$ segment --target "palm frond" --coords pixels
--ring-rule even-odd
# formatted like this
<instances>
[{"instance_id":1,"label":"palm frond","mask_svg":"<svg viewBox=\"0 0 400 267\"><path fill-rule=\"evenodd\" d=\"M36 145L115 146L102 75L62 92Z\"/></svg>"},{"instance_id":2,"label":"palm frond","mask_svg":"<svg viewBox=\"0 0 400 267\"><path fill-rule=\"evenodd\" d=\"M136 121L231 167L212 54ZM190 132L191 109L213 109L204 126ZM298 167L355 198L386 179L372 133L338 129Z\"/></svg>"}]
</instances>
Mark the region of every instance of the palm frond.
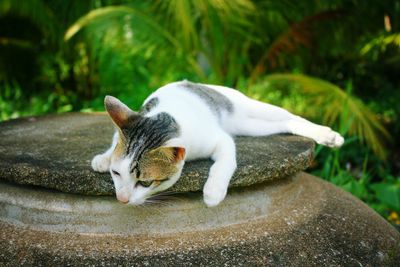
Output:
<instances>
[{"instance_id":1,"label":"palm frond","mask_svg":"<svg viewBox=\"0 0 400 267\"><path fill-rule=\"evenodd\" d=\"M341 114L347 113L351 122L349 129L349 134L353 134L358 136L363 141L373 150L375 154L381 158L385 158L385 142L391 139L390 135L374 113L359 99L335 85L326 81L320 79L299 74L274 74L265 76L261 84L269 83L271 84L284 82L285 83L289 82L297 85L296 89L301 91L307 99L308 105L318 106L322 119L322 123L331 126L339 122ZM258 85L261 89L264 85Z\"/></svg>"},{"instance_id":2,"label":"palm frond","mask_svg":"<svg viewBox=\"0 0 400 267\"><path fill-rule=\"evenodd\" d=\"M140 21L144 22L148 26L153 30L152 34L158 34L163 37L176 47L179 47L179 44L171 34L163 29L160 25L153 21L151 18L144 14L139 10L133 7L123 6L109 6L107 7L99 8L91 11L79 19L73 24L68 28L64 36L65 41L71 38L84 27L91 24L101 21L105 21L114 18L120 17L123 15L130 15L135 16L140 18Z\"/></svg>"},{"instance_id":3,"label":"palm frond","mask_svg":"<svg viewBox=\"0 0 400 267\"><path fill-rule=\"evenodd\" d=\"M170 65L171 54L176 62L182 62L181 66L186 72L193 73L202 80L206 79L206 73L212 73L214 82L223 82L227 80L235 81L248 61L246 57L249 44L259 40L248 29L253 24L252 18L257 11L251 0L230 1L226 0L198 1L161 1L148 5L127 4L118 6L109 6L95 9L80 18L68 28L64 36L64 40L69 40L85 27L91 28L85 33L98 36L88 39L98 39L103 46L119 47L124 51L128 50L144 55L154 55L146 58L150 61L156 58L153 63L163 66ZM122 29L131 29L133 38L128 42L122 33ZM236 42L239 37L242 42ZM103 38L99 38L102 34Z\"/></svg>"},{"instance_id":4,"label":"palm frond","mask_svg":"<svg viewBox=\"0 0 400 267\"><path fill-rule=\"evenodd\" d=\"M398 46L396 47L400 48L400 33L393 33L393 34L386 35L388 34L383 34L379 35L368 42L363 46L360 52L363 55L370 53L373 49L378 49L381 51L385 51L389 45Z\"/></svg>"},{"instance_id":5,"label":"palm frond","mask_svg":"<svg viewBox=\"0 0 400 267\"><path fill-rule=\"evenodd\" d=\"M178 33L182 36L181 41L183 41L183 44L186 49L189 49L197 44L199 40L199 36L197 32L195 27L196 17L195 11L192 6L190 1L173 0L169 1L164 1L159 4L165 8L164 13L172 21L171 23L174 27L174 31Z\"/></svg>"}]
</instances>

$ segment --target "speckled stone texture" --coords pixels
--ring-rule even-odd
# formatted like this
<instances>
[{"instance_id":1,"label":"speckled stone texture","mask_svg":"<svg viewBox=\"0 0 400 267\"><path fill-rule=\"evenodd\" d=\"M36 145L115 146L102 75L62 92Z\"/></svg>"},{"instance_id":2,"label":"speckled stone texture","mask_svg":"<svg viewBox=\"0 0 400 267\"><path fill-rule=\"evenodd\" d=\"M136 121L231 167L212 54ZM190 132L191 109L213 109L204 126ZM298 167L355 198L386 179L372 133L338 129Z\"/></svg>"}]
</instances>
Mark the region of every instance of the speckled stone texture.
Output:
<instances>
[{"instance_id":1,"label":"speckled stone texture","mask_svg":"<svg viewBox=\"0 0 400 267\"><path fill-rule=\"evenodd\" d=\"M113 126L110 119L104 114L92 114L73 113L69 114L26 118L0 123L0 179L20 184L40 186L65 192L89 195L114 195L114 190L110 174L101 174L93 172L90 167L91 158L95 155L104 151L109 147L113 132ZM284 178L307 168L312 160L314 145L312 140L303 137L287 135L277 135L275 136L255 138L243 137L236 138L238 168L229 186L233 187L244 186ZM211 163L209 160L187 162L179 182L170 190L178 192L197 191L201 190L206 180Z\"/></svg>"},{"instance_id":2,"label":"speckled stone texture","mask_svg":"<svg viewBox=\"0 0 400 267\"><path fill-rule=\"evenodd\" d=\"M400 266L400 234L376 213L354 197L332 185L308 174L300 173L294 177L243 188L231 189L226 199L216 208L210 209L201 204L201 193L180 194L178 198L169 201L170 205L149 206L148 210L119 204L111 197L79 196L0 183L0 266L274 266ZM138 225L144 217L153 217L156 210L166 219L160 222L167 231L154 227L136 229L124 225ZM102 221L111 214L118 215L122 212L132 219L126 222L124 216L111 218L114 224L121 224L122 233L117 233ZM72 220L74 213L90 215L92 220L88 222L79 221L79 216ZM188 215L175 218L179 225L173 222L172 212L187 210ZM253 218L248 214L241 220L239 215L244 211L255 214ZM51 224L60 216L67 216L57 224ZM53 212L53 215L43 216L44 212ZM250 196L258 196L258 204ZM243 201L242 206L237 205L238 200ZM217 218L216 223L206 223ZM228 221L237 216L237 221ZM93 207L80 210L79 207ZM94 230L84 224L101 230ZM56 231L55 226L61 227Z\"/></svg>"}]
</instances>

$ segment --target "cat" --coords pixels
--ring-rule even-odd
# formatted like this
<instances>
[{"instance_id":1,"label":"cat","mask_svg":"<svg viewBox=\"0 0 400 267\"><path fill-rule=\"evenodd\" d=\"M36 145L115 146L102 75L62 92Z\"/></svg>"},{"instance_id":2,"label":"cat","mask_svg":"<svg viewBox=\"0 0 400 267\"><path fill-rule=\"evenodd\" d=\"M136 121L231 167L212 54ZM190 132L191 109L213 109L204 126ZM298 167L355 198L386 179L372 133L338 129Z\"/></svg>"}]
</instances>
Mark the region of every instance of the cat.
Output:
<instances>
[{"instance_id":1,"label":"cat","mask_svg":"<svg viewBox=\"0 0 400 267\"><path fill-rule=\"evenodd\" d=\"M116 127L111 147L105 152L94 157L91 163L93 170L100 172L110 171L115 187L117 198L120 202L138 206L155 194L169 188L179 180L185 161L210 157L214 162L210 169L208 178L203 189L203 200L208 207L215 207L225 198L230 180L236 168L236 159L235 144L232 136L263 136L281 133L289 133L314 139L316 143L331 147L340 147L344 141L342 136L328 127L315 124L278 107L251 99L237 90L221 86L193 83L185 80L168 84L158 89L147 98L139 112L133 111L119 100L111 96L105 96L105 107Z\"/></svg>"}]
</instances>

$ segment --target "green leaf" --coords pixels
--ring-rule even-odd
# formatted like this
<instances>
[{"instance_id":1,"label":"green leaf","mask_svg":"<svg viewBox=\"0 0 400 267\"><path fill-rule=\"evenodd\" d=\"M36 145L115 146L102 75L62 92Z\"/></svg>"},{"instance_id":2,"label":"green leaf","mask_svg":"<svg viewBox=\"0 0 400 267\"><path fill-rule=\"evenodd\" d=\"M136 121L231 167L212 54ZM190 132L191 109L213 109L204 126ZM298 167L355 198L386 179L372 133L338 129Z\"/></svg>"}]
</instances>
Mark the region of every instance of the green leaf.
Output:
<instances>
[{"instance_id":1,"label":"green leaf","mask_svg":"<svg viewBox=\"0 0 400 267\"><path fill-rule=\"evenodd\" d=\"M109 6L107 7L99 8L91 11L84 16L79 19L72 25L68 28L64 36L65 41L71 38L79 31L84 27L90 24L112 18L119 17L123 15L133 15L138 17L145 23L152 28L153 31L166 39L176 47L179 47L179 44L171 34L163 29L160 25L156 23L149 17L144 14L139 10L133 7L121 6Z\"/></svg>"},{"instance_id":2,"label":"green leaf","mask_svg":"<svg viewBox=\"0 0 400 267\"><path fill-rule=\"evenodd\" d=\"M371 187L376 194L376 196L379 200L387 205L392 208L398 211L400 210L400 186L396 184L378 183L376 184L372 184Z\"/></svg>"},{"instance_id":3,"label":"green leaf","mask_svg":"<svg viewBox=\"0 0 400 267\"><path fill-rule=\"evenodd\" d=\"M357 181L353 180L351 180L351 181L343 185L342 188L351 193L357 197L361 199L362 198L366 195L367 191L365 185Z\"/></svg>"},{"instance_id":4,"label":"green leaf","mask_svg":"<svg viewBox=\"0 0 400 267\"><path fill-rule=\"evenodd\" d=\"M386 46L393 45L399 47L400 47L400 34L396 33L388 35L386 33L374 38L366 44L363 47L360 52L362 56L370 52L375 48L380 49L378 50L383 51L388 47Z\"/></svg>"}]
</instances>

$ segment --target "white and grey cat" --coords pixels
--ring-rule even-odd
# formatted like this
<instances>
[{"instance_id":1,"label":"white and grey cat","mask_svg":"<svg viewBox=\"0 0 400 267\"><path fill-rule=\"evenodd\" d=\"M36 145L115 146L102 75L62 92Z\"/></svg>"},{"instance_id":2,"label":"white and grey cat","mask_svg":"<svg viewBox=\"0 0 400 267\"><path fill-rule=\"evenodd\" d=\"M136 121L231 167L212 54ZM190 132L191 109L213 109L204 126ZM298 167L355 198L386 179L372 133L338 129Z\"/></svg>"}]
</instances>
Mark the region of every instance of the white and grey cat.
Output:
<instances>
[{"instance_id":1,"label":"white and grey cat","mask_svg":"<svg viewBox=\"0 0 400 267\"><path fill-rule=\"evenodd\" d=\"M151 196L172 186L179 179L185 161L203 158L211 158L214 162L210 169L208 178L203 189L204 202L209 207L217 206L225 197L230 180L236 168L236 160L235 143L231 136L262 136L280 133L290 133L311 138L319 144L331 147L340 147L344 141L343 137L328 127L317 125L278 107L251 99L236 90L222 86L199 84L184 81L164 85L146 99L140 112L135 112L114 97L106 96L104 106L117 127L111 146L107 151L94 157L92 161L92 168L96 171L103 172L110 171L115 186L117 199L122 202L134 205L143 204Z\"/></svg>"}]
</instances>

